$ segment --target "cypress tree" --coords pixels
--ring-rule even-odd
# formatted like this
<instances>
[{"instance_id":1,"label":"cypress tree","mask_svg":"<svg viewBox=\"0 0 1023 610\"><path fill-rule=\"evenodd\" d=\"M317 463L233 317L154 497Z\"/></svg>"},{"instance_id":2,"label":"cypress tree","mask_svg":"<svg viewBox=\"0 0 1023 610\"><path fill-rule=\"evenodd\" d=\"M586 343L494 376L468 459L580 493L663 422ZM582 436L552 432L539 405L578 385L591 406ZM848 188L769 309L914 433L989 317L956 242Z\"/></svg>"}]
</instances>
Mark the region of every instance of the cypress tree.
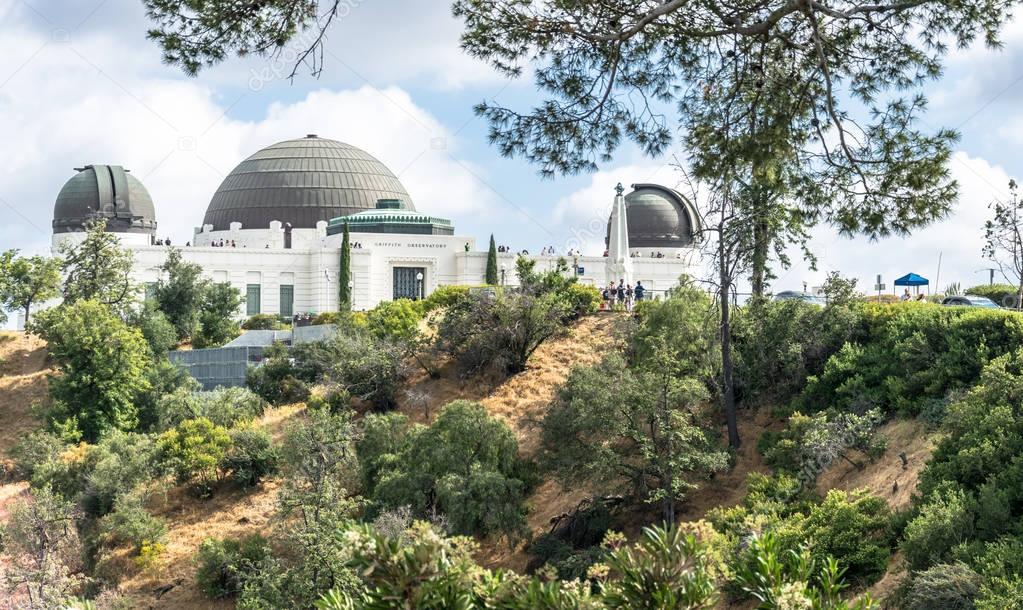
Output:
<instances>
[{"instance_id":1,"label":"cypress tree","mask_svg":"<svg viewBox=\"0 0 1023 610\"><path fill-rule=\"evenodd\" d=\"M498 284L497 250L493 234L491 234L486 268L485 284L494 286Z\"/></svg>"},{"instance_id":2,"label":"cypress tree","mask_svg":"<svg viewBox=\"0 0 1023 610\"><path fill-rule=\"evenodd\" d=\"M351 289L349 285L351 280L351 250L349 230L349 225L344 223L343 237L340 256L340 270L338 278L339 284L339 311L351 311L352 299Z\"/></svg>"}]
</instances>

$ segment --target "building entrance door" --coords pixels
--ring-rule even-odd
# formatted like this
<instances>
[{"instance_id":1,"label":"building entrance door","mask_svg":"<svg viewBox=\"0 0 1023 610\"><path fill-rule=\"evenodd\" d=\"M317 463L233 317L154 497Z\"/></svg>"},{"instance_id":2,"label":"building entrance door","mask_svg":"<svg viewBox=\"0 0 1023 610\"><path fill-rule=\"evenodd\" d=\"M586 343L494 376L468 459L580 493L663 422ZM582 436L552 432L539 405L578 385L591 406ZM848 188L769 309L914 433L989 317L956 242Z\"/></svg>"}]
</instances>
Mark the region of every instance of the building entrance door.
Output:
<instances>
[{"instance_id":1,"label":"building entrance door","mask_svg":"<svg viewBox=\"0 0 1023 610\"><path fill-rule=\"evenodd\" d=\"M423 274L425 282L425 269L420 267L393 267L393 299L395 300L403 298L415 300L419 298L421 289L420 283L417 279L418 274ZM425 290L425 286L421 288Z\"/></svg>"}]
</instances>

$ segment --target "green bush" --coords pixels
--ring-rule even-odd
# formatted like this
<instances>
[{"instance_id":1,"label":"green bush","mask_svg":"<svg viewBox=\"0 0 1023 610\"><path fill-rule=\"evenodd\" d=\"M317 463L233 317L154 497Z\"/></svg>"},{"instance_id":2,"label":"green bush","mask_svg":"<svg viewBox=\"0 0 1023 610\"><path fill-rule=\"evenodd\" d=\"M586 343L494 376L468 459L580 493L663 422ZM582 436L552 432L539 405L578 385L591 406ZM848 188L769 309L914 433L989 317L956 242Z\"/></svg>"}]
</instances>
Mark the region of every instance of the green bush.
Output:
<instances>
[{"instance_id":1,"label":"green bush","mask_svg":"<svg viewBox=\"0 0 1023 610\"><path fill-rule=\"evenodd\" d=\"M853 580L863 582L874 582L885 572L894 540L890 526L890 510L886 501L863 490L851 493L831 489L822 503L812 507L803 526L806 533L812 557L820 563L825 562L828 556L838 559L847 570L846 575Z\"/></svg>"},{"instance_id":2,"label":"green bush","mask_svg":"<svg viewBox=\"0 0 1023 610\"><path fill-rule=\"evenodd\" d=\"M453 285L443 285L436 288L423 300L419 302L424 315L434 310L449 307L464 298L469 294L471 288L467 286Z\"/></svg>"},{"instance_id":3,"label":"green bush","mask_svg":"<svg viewBox=\"0 0 1023 610\"><path fill-rule=\"evenodd\" d=\"M733 327L737 388L744 401L753 404L757 401L787 401L799 394L809 376L821 374L828 359L838 351L855 333L860 317L855 308L838 305L824 307L796 300L774 301L756 300L737 310Z\"/></svg>"},{"instance_id":4,"label":"green bush","mask_svg":"<svg viewBox=\"0 0 1023 610\"><path fill-rule=\"evenodd\" d=\"M253 315L248 318L241 324L241 328L245 330L281 330L290 327L281 321L281 318L275 314L262 313Z\"/></svg>"},{"instance_id":5,"label":"green bush","mask_svg":"<svg viewBox=\"0 0 1023 610\"><path fill-rule=\"evenodd\" d=\"M481 405L467 401L454 401L443 408L434 423L428 427L407 425L407 420L399 416L371 416L366 419L364 436L357 445L358 456L363 466L364 491L381 511L409 505L414 515L423 518L439 512L448 519L452 531L462 534L518 534L524 525L524 483L513 476L517 466L517 443L513 434L504 423L490 416Z\"/></svg>"},{"instance_id":6,"label":"green bush","mask_svg":"<svg viewBox=\"0 0 1023 610\"><path fill-rule=\"evenodd\" d=\"M259 366L249 368L246 377L246 383L247 387L271 404L276 406L304 401L309 395L309 389L307 383L302 380L300 371L293 363L288 353L287 348L280 344L276 344L266 351L263 363Z\"/></svg>"},{"instance_id":7,"label":"green bush","mask_svg":"<svg viewBox=\"0 0 1023 610\"><path fill-rule=\"evenodd\" d=\"M974 515L970 505L970 498L960 490L940 490L935 492L921 508L918 516L909 522L904 533L902 548L910 565L916 569L922 569L943 561L955 546L972 538L975 531Z\"/></svg>"},{"instance_id":8,"label":"green bush","mask_svg":"<svg viewBox=\"0 0 1023 610\"><path fill-rule=\"evenodd\" d=\"M949 391L967 388L977 380L984 366L994 359L1016 350L1023 341L1023 317L1013 312L963 308L953 308L927 304L904 304L896 306L861 305L862 322L855 336L830 358L819 375L811 376L795 407L806 413L832 407L843 411L875 406L917 414L925 400L944 397Z\"/></svg>"},{"instance_id":9,"label":"green bush","mask_svg":"<svg viewBox=\"0 0 1023 610\"><path fill-rule=\"evenodd\" d=\"M100 539L105 546L114 546L122 544L130 544L137 554L146 543L156 543L162 541L166 533L166 525L163 520L150 514L143 506L141 498L136 495L127 495L119 498L111 512L100 519L98 527Z\"/></svg>"},{"instance_id":10,"label":"green bush","mask_svg":"<svg viewBox=\"0 0 1023 610\"><path fill-rule=\"evenodd\" d=\"M406 352L401 346L389 339L378 339L364 332L336 336L327 342L325 348L330 355L330 362L322 378L352 397L361 400L380 410L387 410L395 407L397 394L408 372L404 360Z\"/></svg>"},{"instance_id":11,"label":"green bush","mask_svg":"<svg viewBox=\"0 0 1023 610\"><path fill-rule=\"evenodd\" d=\"M565 301L567 310L571 318L578 318L584 315L596 312L599 308L602 301L602 297L600 291L594 286L575 283L571 283L562 290L559 296Z\"/></svg>"},{"instance_id":12,"label":"green bush","mask_svg":"<svg viewBox=\"0 0 1023 610\"><path fill-rule=\"evenodd\" d=\"M90 450L90 466L80 502L87 514L94 516L102 516L114 508L119 498L160 478L163 473L163 467L160 461L159 449L154 438L149 435L134 433L114 432L109 434Z\"/></svg>"},{"instance_id":13,"label":"green bush","mask_svg":"<svg viewBox=\"0 0 1023 610\"><path fill-rule=\"evenodd\" d=\"M421 309L414 301L407 299L400 299L393 301L384 301L365 313L369 332L379 339L403 340L413 336L418 332L418 326L422 316Z\"/></svg>"},{"instance_id":14,"label":"green bush","mask_svg":"<svg viewBox=\"0 0 1023 610\"><path fill-rule=\"evenodd\" d=\"M209 495L212 491L213 486L220 478L219 468L231 443L231 438L226 429L216 425L204 418L199 418L185 421L160 435L158 443L164 461L175 474L179 483L190 483L202 495Z\"/></svg>"},{"instance_id":15,"label":"green bush","mask_svg":"<svg viewBox=\"0 0 1023 610\"><path fill-rule=\"evenodd\" d=\"M270 548L266 539L259 535L253 534L242 538L206 539L201 544L196 557L197 568L196 579L198 587L203 594L212 599L218 599L235 596L242 591L247 579L255 573L262 562L270 556Z\"/></svg>"},{"instance_id":16,"label":"green bush","mask_svg":"<svg viewBox=\"0 0 1023 610\"><path fill-rule=\"evenodd\" d=\"M231 443L230 447L221 461L221 468L228 473L231 479L243 487L249 487L257 485L261 480L277 471L279 458L279 450L273 443L272 437L266 430L250 427L242 427L230 431Z\"/></svg>"},{"instance_id":17,"label":"green bush","mask_svg":"<svg viewBox=\"0 0 1023 610\"><path fill-rule=\"evenodd\" d=\"M159 405L159 430L166 430L174 427L186 420L202 417L208 419L216 425L229 428L241 422L248 421L260 416L265 410L266 402L258 395L249 389L234 387L227 388L221 387L209 392L198 392L188 388L181 388L161 398Z\"/></svg>"}]
</instances>

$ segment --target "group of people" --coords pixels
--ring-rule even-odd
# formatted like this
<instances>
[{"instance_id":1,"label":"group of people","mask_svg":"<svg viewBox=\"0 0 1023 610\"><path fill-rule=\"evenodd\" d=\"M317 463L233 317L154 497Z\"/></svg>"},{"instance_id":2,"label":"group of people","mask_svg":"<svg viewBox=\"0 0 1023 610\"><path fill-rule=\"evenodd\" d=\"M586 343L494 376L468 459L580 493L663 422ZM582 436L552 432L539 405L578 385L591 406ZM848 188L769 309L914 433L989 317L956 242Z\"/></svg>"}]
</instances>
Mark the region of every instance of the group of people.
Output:
<instances>
[{"instance_id":1,"label":"group of people","mask_svg":"<svg viewBox=\"0 0 1023 610\"><path fill-rule=\"evenodd\" d=\"M171 241L169 237L167 238L160 238L155 240L154 245L161 246L172 246Z\"/></svg>"},{"instance_id":2,"label":"group of people","mask_svg":"<svg viewBox=\"0 0 1023 610\"><path fill-rule=\"evenodd\" d=\"M211 243L209 247L237 247L234 240L227 240L221 239Z\"/></svg>"},{"instance_id":3,"label":"group of people","mask_svg":"<svg viewBox=\"0 0 1023 610\"><path fill-rule=\"evenodd\" d=\"M906 288L902 296L901 297L901 301L905 302L907 301L914 300L910 292L909 288ZM926 297L925 297L924 293L919 293L915 299L917 301L925 301Z\"/></svg>"},{"instance_id":4,"label":"group of people","mask_svg":"<svg viewBox=\"0 0 1023 610\"><path fill-rule=\"evenodd\" d=\"M626 310L631 312L635 303L643 300L645 293L645 288L640 281L636 282L635 288L630 284L626 284L622 278L616 286L613 281L606 286L602 292L602 296L604 303L604 308L609 310L614 308L616 304L622 305Z\"/></svg>"}]
</instances>

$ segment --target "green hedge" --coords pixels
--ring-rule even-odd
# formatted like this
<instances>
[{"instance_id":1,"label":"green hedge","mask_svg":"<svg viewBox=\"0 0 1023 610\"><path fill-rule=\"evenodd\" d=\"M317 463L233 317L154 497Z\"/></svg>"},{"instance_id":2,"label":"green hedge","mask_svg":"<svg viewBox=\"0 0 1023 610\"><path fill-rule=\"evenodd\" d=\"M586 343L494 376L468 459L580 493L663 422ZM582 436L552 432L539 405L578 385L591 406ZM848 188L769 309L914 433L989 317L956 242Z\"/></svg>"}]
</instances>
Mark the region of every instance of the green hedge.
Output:
<instances>
[{"instance_id":1,"label":"green hedge","mask_svg":"<svg viewBox=\"0 0 1023 610\"><path fill-rule=\"evenodd\" d=\"M829 408L850 409L876 406L916 414L925 401L943 398L950 390L967 388L977 380L983 367L994 358L1010 352L1023 343L1023 317L1010 311L942 307L937 305L912 303L894 306L878 305L862 305L857 308L860 316L858 327L844 346L827 361L821 374L809 377L802 395L795 402L794 407L805 412L813 412Z\"/></svg>"}]
</instances>

